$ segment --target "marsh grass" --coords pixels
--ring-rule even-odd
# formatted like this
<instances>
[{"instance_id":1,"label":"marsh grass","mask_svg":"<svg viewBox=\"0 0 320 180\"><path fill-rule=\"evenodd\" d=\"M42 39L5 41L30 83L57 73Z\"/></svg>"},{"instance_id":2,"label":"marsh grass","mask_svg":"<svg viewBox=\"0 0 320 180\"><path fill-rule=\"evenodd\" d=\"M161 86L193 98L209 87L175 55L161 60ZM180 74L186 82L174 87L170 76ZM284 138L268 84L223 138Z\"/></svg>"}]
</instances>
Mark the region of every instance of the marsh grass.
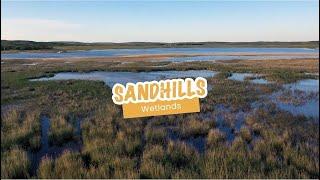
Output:
<instances>
[{"instance_id":1,"label":"marsh grass","mask_svg":"<svg viewBox=\"0 0 320 180\"><path fill-rule=\"evenodd\" d=\"M50 124L49 137L49 141L51 145L58 145L60 146L69 141L71 141L75 139L75 129L72 125L71 123L67 122L67 121L64 117L60 116L56 116L58 117L51 118Z\"/></svg>"},{"instance_id":2,"label":"marsh grass","mask_svg":"<svg viewBox=\"0 0 320 180\"><path fill-rule=\"evenodd\" d=\"M265 102L259 107L252 108L252 102L263 101L261 97L279 89L278 85L254 85L248 82L236 82L227 79L231 72L242 72L263 73L267 79L271 79L278 83L285 82L292 82L305 77L305 72L317 72L318 60L263 62L251 61L220 63L205 62L171 63L161 67L153 67L157 63L131 63L120 68L118 62L80 61L68 64L56 61L50 62L43 62L36 67L28 67L22 66L20 60L11 60L1 65L1 97L2 107L17 105L24 107L1 112L1 178L30 178L30 163L26 152L37 151L40 145L41 136L39 114L46 114L51 117L50 138L54 145L76 140L74 120L81 117L81 138L83 142L80 152L65 152L55 159L43 158L34 178L319 178L319 129L319 124L305 117L299 116L294 116L287 112L280 111L274 104ZM201 113L164 116L126 120L122 118L122 109L111 102L111 89L100 82L74 80L70 81L30 82L29 78L38 77L58 72L74 71L83 72L97 70L120 71L187 70L190 69L202 69L217 70L221 72L217 77L207 79L208 83L214 86L207 97L201 101ZM231 142L226 141L227 136L219 127L214 116L218 110L216 104L228 108L231 112L223 111L223 116L226 120L225 125L233 128L235 119L234 112L244 112L249 114L244 122L243 127ZM201 137L206 139L205 151L201 153L184 141L195 137ZM173 130L177 138L173 141L168 130Z\"/></svg>"},{"instance_id":3,"label":"marsh grass","mask_svg":"<svg viewBox=\"0 0 320 180\"><path fill-rule=\"evenodd\" d=\"M1 149L4 150L9 149L14 146L19 146L35 151L40 148L40 133L41 135L40 128L40 114L38 110L30 111L27 112L14 108L7 111L2 115L1 122Z\"/></svg>"},{"instance_id":4,"label":"marsh grass","mask_svg":"<svg viewBox=\"0 0 320 180\"><path fill-rule=\"evenodd\" d=\"M60 157L54 160L53 160L49 158L43 158L41 162L37 173L40 178L75 178L84 177L86 172L83 166L83 164L81 158L79 154L68 152L70 151L65 151ZM72 169L72 171L69 170Z\"/></svg>"},{"instance_id":5,"label":"marsh grass","mask_svg":"<svg viewBox=\"0 0 320 180\"><path fill-rule=\"evenodd\" d=\"M210 148L211 145L211 147L215 146L219 146L223 144L224 144L226 137L226 135L218 129L211 129L208 134L207 139L207 144Z\"/></svg>"},{"instance_id":6,"label":"marsh grass","mask_svg":"<svg viewBox=\"0 0 320 180\"><path fill-rule=\"evenodd\" d=\"M319 92L305 92L297 90L291 91L293 90L285 90L276 98L280 101L287 104L291 104L297 106L306 104L308 101L319 98Z\"/></svg>"},{"instance_id":7,"label":"marsh grass","mask_svg":"<svg viewBox=\"0 0 320 180\"><path fill-rule=\"evenodd\" d=\"M245 141L250 142L252 139L252 137L250 129L244 126L242 128L241 126L240 133L241 136Z\"/></svg>"},{"instance_id":8,"label":"marsh grass","mask_svg":"<svg viewBox=\"0 0 320 180\"><path fill-rule=\"evenodd\" d=\"M213 121L205 121L199 120L200 118L196 116L189 116L188 118L182 121L180 121L179 128L179 136L182 138L186 138L202 136L207 135L209 131L209 129L215 126L215 122Z\"/></svg>"},{"instance_id":9,"label":"marsh grass","mask_svg":"<svg viewBox=\"0 0 320 180\"><path fill-rule=\"evenodd\" d=\"M30 162L27 155L27 152L20 148L14 147L12 149L3 153L1 153L1 178L9 179L13 178L30 178L29 174L30 166Z\"/></svg>"},{"instance_id":10,"label":"marsh grass","mask_svg":"<svg viewBox=\"0 0 320 180\"><path fill-rule=\"evenodd\" d=\"M145 131L145 137L147 142L153 144L165 144L167 139L167 135L166 130L165 128L157 128L147 127Z\"/></svg>"}]
</instances>

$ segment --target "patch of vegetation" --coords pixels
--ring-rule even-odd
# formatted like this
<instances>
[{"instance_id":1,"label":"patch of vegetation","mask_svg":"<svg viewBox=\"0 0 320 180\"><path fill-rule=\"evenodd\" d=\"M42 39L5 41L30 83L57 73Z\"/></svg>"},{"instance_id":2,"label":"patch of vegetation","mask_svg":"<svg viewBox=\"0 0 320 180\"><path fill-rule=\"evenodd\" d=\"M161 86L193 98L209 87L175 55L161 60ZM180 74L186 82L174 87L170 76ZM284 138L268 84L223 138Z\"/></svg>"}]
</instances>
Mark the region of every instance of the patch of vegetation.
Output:
<instances>
[{"instance_id":1,"label":"patch of vegetation","mask_svg":"<svg viewBox=\"0 0 320 180\"><path fill-rule=\"evenodd\" d=\"M66 120L64 117L59 116L57 117L51 118L51 124L49 132L49 140L50 144L54 145L58 145L60 146L67 142L72 140L76 138L74 136L75 132L73 131L75 131L74 127L68 122Z\"/></svg>"},{"instance_id":2,"label":"patch of vegetation","mask_svg":"<svg viewBox=\"0 0 320 180\"><path fill-rule=\"evenodd\" d=\"M35 151L40 148L40 127L39 110L33 110L35 111L30 110L27 112L18 110L18 109L13 108L3 113L1 119L1 152L8 150L16 146L22 147L29 150Z\"/></svg>"},{"instance_id":3,"label":"patch of vegetation","mask_svg":"<svg viewBox=\"0 0 320 180\"><path fill-rule=\"evenodd\" d=\"M10 150L3 153L1 153L1 178L9 179L20 178L29 178L30 162L27 155L27 152L22 149L15 147Z\"/></svg>"},{"instance_id":4,"label":"patch of vegetation","mask_svg":"<svg viewBox=\"0 0 320 180\"><path fill-rule=\"evenodd\" d=\"M48 43L44 42L25 41L15 41L1 40L1 51L8 50L34 50L51 49L54 47Z\"/></svg>"}]
</instances>

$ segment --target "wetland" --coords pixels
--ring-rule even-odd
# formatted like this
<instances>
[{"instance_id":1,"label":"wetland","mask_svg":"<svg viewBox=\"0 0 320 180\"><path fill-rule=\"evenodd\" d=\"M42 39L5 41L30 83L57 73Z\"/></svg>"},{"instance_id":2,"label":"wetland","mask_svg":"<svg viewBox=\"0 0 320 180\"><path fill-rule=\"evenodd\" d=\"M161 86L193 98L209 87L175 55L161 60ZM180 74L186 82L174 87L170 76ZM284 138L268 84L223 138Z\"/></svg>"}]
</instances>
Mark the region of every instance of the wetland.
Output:
<instances>
[{"instance_id":1,"label":"wetland","mask_svg":"<svg viewBox=\"0 0 320 180\"><path fill-rule=\"evenodd\" d=\"M189 58L188 62L150 61L158 56L141 55L129 57L74 58L42 59L35 58L25 59L1 59L1 178L8 178L319 178L319 59L314 57L254 60L255 59L201 60ZM210 87L207 97L201 100L201 113L196 113L139 118L129 120L123 119L121 106L115 105L111 99L112 94L111 89L114 83L121 83L189 77L193 78L199 76L206 78Z\"/></svg>"}]
</instances>

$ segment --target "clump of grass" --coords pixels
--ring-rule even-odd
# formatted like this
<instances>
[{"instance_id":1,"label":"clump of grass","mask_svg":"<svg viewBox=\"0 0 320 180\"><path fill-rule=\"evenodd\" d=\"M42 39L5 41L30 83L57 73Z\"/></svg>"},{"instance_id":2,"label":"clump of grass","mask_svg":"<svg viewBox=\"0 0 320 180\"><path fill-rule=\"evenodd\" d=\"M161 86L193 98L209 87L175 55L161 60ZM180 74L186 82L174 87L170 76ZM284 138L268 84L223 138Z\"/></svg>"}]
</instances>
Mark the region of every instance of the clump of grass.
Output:
<instances>
[{"instance_id":1,"label":"clump of grass","mask_svg":"<svg viewBox=\"0 0 320 180\"><path fill-rule=\"evenodd\" d=\"M143 154L140 171L141 175L140 174L141 178L169 178L170 176L170 170L168 170L168 166L165 166L164 161L165 161L166 153L163 147L159 145L149 145L151 146L147 146L143 153Z\"/></svg>"},{"instance_id":2,"label":"clump of grass","mask_svg":"<svg viewBox=\"0 0 320 180\"><path fill-rule=\"evenodd\" d=\"M233 149L231 150L237 151L246 152L247 148L247 142L240 136L241 137L237 137L233 140L231 148Z\"/></svg>"},{"instance_id":3,"label":"clump of grass","mask_svg":"<svg viewBox=\"0 0 320 180\"><path fill-rule=\"evenodd\" d=\"M55 160L54 169L55 177L58 178L79 178L84 177L84 173L86 172L84 168L83 163L79 154L75 153L71 153L70 151L65 151L60 157ZM68 171L71 169L73 169L73 171Z\"/></svg>"},{"instance_id":4,"label":"clump of grass","mask_svg":"<svg viewBox=\"0 0 320 180\"><path fill-rule=\"evenodd\" d=\"M218 147L207 151L203 159L200 168L202 169L201 174L204 178L239 178L254 177L258 178L261 171L259 171L259 166L253 166L258 162L255 162L254 158L249 155L246 151L240 151L237 149L230 148L225 146L220 146Z\"/></svg>"},{"instance_id":5,"label":"clump of grass","mask_svg":"<svg viewBox=\"0 0 320 180\"><path fill-rule=\"evenodd\" d=\"M5 112L1 113L1 118L2 124L1 122L2 127L1 125L1 130L6 131L7 131L11 128L13 127L11 126L17 125L19 123L19 119L21 115L21 112L17 110L19 109L11 108L13 109L8 110ZM9 123L10 122L12 123Z\"/></svg>"},{"instance_id":6,"label":"clump of grass","mask_svg":"<svg viewBox=\"0 0 320 180\"><path fill-rule=\"evenodd\" d=\"M123 155L133 156L141 152L142 150L141 140L140 137L137 136L133 137L128 137L124 132L120 131L119 133L118 131L114 144L113 142L113 147L116 154Z\"/></svg>"},{"instance_id":7,"label":"clump of grass","mask_svg":"<svg viewBox=\"0 0 320 180\"><path fill-rule=\"evenodd\" d=\"M245 120L245 124L249 126L252 126L256 121L255 117L251 115L250 117L250 115L246 117Z\"/></svg>"},{"instance_id":8,"label":"clump of grass","mask_svg":"<svg viewBox=\"0 0 320 180\"><path fill-rule=\"evenodd\" d=\"M26 112L21 110L13 109L8 111L3 114L1 120L2 124L1 131L1 150L5 150L15 146L19 146L35 151L40 148L40 133L41 135L40 128L40 120L39 118L40 114L38 110L31 110Z\"/></svg>"},{"instance_id":9,"label":"clump of grass","mask_svg":"<svg viewBox=\"0 0 320 180\"><path fill-rule=\"evenodd\" d=\"M136 170L137 161L138 160L126 157L115 157L112 162L112 166L114 169L114 174L113 178L120 179L126 178L133 179L137 178L139 177L139 173L137 168Z\"/></svg>"},{"instance_id":10,"label":"clump of grass","mask_svg":"<svg viewBox=\"0 0 320 180\"><path fill-rule=\"evenodd\" d=\"M199 177L200 170L198 165L200 157L198 153L194 149L189 147L186 143L180 142L169 141L166 150L160 145L153 145L147 146L143 154L141 168L140 167L141 173L140 178L182 178Z\"/></svg>"},{"instance_id":11,"label":"clump of grass","mask_svg":"<svg viewBox=\"0 0 320 180\"><path fill-rule=\"evenodd\" d=\"M28 143L30 148L34 151L39 150L41 146L41 136L39 135L35 135L34 137L29 139L29 143Z\"/></svg>"},{"instance_id":12,"label":"clump of grass","mask_svg":"<svg viewBox=\"0 0 320 180\"><path fill-rule=\"evenodd\" d=\"M258 123L254 123L252 126L253 133L257 135L261 135L261 130L262 132L263 126L262 125Z\"/></svg>"},{"instance_id":13,"label":"clump of grass","mask_svg":"<svg viewBox=\"0 0 320 180\"><path fill-rule=\"evenodd\" d=\"M223 71L225 72L221 72L216 75L215 78L221 79L225 79L233 75L232 74L231 72Z\"/></svg>"},{"instance_id":14,"label":"clump of grass","mask_svg":"<svg viewBox=\"0 0 320 180\"><path fill-rule=\"evenodd\" d=\"M197 152L193 149L189 147L186 143L180 142L169 141L167 149L167 162L171 164L175 167L180 168L198 168L194 166L196 165L198 160L199 160L199 156Z\"/></svg>"},{"instance_id":15,"label":"clump of grass","mask_svg":"<svg viewBox=\"0 0 320 180\"><path fill-rule=\"evenodd\" d=\"M75 138L74 135L74 128L65 118L61 116L58 116L51 119L51 123L49 135L49 140L50 144L54 145L58 145L60 146L67 142L72 140Z\"/></svg>"},{"instance_id":16,"label":"clump of grass","mask_svg":"<svg viewBox=\"0 0 320 180\"><path fill-rule=\"evenodd\" d=\"M188 120L184 120L180 122L180 128L179 136L183 138L193 137L202 136L206 135L210 129L211 128L215 126L215 125L214 121L203 121L198 119L194 119L194 117L192 116L188 118L190 119Z\"/></svg>"},{"instance_id":17,"label":"clump of grass","mask_svg":"<svg viewBox=\"0 0 320 180\"><path fill-rule=\"evenodd\" d=\"M147 146L143 153L143 159L145 160L147 159L152 160L157 162L161 162L164 158L165 157L165 153L166 153L163 147L159 145L149 145L151 146Z\"/></svg>"},{"instance_id":18,"label":"clump of grass","mask_svg":"<svg viewBox=\"0 0 320 180\"><path fill-rule=\"evenodd\" d=\"M249 128L245 126L243 127L241 127L240 131L240 135L245 141L250 142L252 139L251 133Z\"/></svg>"},{"instance_id":19,"label":"clump of grass","mask_svg":"<svg viewBox=\"0 0 320 180\"><path fill-rule=\"evenodd\" d=\"M100 166L92 166L88 169L87 170L87 174L86 172L85 178L90 179L107 179L112 178L112 173L113 171L110 165L106 163L102 164L98 165Z\"/></svg>"},{"instance_id":20,"label":"clump of grass","mask_svg":"<svg viewBox=\"0 0 320 180\"><path fill-rule=\"evenodd\" d=\"M158 128L148 127L147 129L146 127L145 133L145 137L148 143L155 144L160 144L158 143L164 144L166 142L166 138L167 134L165 129L163 128Z\"/></svg>"},{"instance_id":21,"label":"clump of grass","mask_svg":"<svg viewBox=\"0 0 320 180\"><path fill-rule=\"evenodd\" d=\"M2 153L1 154L1 178L7 179L16 178L29 178L30 176L28 172L29 172L30 166L30 162L28 159L27 152L19 148L14 148L6 152Z\"/></svg>"},{"instance_id":22,"label":"clump of grass","mask_svg":"<svg viewBox=\"0 0 320 180\"><path fill-rule=\"evenodd\" d=\"M50 158L46 156L47 157L42 158L42 161L41 159L39 167L37 171L37 176L42 179L46 179L46 178L48 179L55 178L54 169L54 161Z\"/></svg>"},{"instance_id":23,"label":"clump of grass","mask_svg":"<svg viewBox=\"0 0 320 180\"><path fill-rule=\"evenodd\" d=\"M172 178L175 179L196 179L200 177L201 177L199 173L199 172L192 170L194 169L190 169L184 168L186 169L178 169L177 171L173 171L173 173Z\"/></svg>"},{"instance_id":24,"label":"clump of grass","mask_svg":"<svg viewBox=\"0 0 320 180\"><path fill-rule=\"evenodd\" d=\"M148 160L143 160L140 170L141 175L139 176L142 178L147 178L154 179L156 178L165 179L170 177L170 171L166 170L166 167L162 164L156 161Z\"/></svg>"},{"instance_id":25,"label":"clump of grass","mask_svg":"<svg viewBox=\"0 0 320 180\"><path fill-rule=\"evenodd\" d=\"M53 161L52 159L48 158L43 158L41 162L37 173L40 178L80 178L85 176L86 171L84 168L83 163L79 154L72 153L69 151L65 151L60 157Z\"/></svg>"},{"instance_id":26,"label":"clump of grass","mask_svg":"<svg viewBox=\"0 0 320 180\"><path fill-rule=\"evenodd\" d=\"M219 145L225 141L226 135L218 129L211 129L208 134L207 139L207 144L210 148L211 147Z\"/></svg>"}]
</instances>

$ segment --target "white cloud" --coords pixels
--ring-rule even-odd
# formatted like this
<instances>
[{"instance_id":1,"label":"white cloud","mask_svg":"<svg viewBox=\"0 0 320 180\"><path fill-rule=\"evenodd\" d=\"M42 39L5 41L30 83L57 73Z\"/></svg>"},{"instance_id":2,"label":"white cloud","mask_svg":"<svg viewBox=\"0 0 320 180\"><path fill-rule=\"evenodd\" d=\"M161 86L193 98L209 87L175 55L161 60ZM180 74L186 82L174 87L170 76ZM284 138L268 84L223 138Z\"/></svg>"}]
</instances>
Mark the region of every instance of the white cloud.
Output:
<instances>
[{"instance_id":1,"label":"white cloud","mask_svg":"<svg viewBox=\"0 0 320 180\"><path fill-rule=\"evenodd\" d=\"M21 18L17 19L1 19L1 39L14 40L34 40L41 41L64 40L72 40L73 35L78 33L81 29L82 25L63 21L58 20L42 19L32 19Z\"/></svg>"}]
</instances>

